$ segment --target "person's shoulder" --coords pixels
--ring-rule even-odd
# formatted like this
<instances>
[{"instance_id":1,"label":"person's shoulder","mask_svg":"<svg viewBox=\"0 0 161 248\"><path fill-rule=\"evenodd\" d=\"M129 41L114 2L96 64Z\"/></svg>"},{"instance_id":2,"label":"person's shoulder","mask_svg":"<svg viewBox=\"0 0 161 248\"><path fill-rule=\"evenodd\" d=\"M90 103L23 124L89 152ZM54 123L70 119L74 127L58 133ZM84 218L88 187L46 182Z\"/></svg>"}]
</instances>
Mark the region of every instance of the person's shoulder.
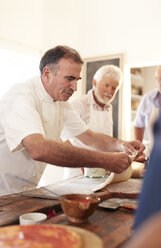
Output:
<instances>
[{"instance_id":1,"label":"person's shoulder","mask_svg":"<svg viewBox=\"0 0 161 248\"><path fill-rule=\"evenodd\" d=\"M31 93L35 80L35 78L31 78L17 84L13 85L7 93L6 95L7 97L7 95L12 97L15 96L15 100L18 99L20 99L26 97L31 98L32 94Z\"/></svg>"},{"instance_id":2,"label":"person's shoulder","mask_svg":"<svg viewBox=\"0 0 161 248\"><path fill-rule=\"evenodd\" d=\"M35 76L37 77L33 77L23 81L17 84L13 85L13 89L18 89L23 90L24 88L24 92L27 88L29 88L36 83L38 82L36 81L40 81L40 76Z\"/></svg>"},{"instance_id":3,"label":"person's shoulder","mask_svg":"<svg viewBox=\"0 0 161 248\"><path fill-rule=\"evenodd\" d=\"M16 95L18 95L24 92L26 92L26 88L27 88L25 83L16 83L18 84L14 84L4 95L3 98L6 98L14 96L16 97ZM16 98L15 99L16 101Z\"/></svg>"},{"instance_id":4,"label":"person's shoulder","mask_svg":"<svg viewBox=\"0 0 161 248\"><path fill-rule=\"evenodd\" d=\"M140 103L139 110L140 111L143 113L141 114L150 113L153 105L153 100L156 96L158 91L155 89L156 90L152 90L143 95L143 96Z\"/></svg>"},{"instance_id":5,"label":"person's shoulder","mask_svg":"<svg viewBox=\"0 0 161 248\"><path fill-rule=\"evenodd\" d=\"M150 98L156 96L156 95L158 92L158 90L156 89L149 91L142 97L145 98Z\"/></svg>"},{"instance_id":6,"label":"person's shoulder","mask_svg":"<svg viewBox=\"0 0 161 248\"><path fill-rule=\"evenodd\" d=\"M141 100L141 102L144 102L145 103L150 101L151 103L152 100L156 95L158 91L157 90L157 89L153 90L152 90L144 94Z\"/></svg>"}]
</instances>

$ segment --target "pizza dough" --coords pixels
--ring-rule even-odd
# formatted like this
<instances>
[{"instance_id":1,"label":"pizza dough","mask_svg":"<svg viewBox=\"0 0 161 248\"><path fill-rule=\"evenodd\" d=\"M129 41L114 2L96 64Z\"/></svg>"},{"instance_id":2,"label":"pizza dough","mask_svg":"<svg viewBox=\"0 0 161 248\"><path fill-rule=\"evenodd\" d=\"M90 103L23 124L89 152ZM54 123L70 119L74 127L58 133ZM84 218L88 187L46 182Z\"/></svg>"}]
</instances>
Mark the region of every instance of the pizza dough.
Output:
<instances>
[{"instance_id":1,"label":"pizza dough","mask_svg":"<svg viewBox=\"0 0 161 248\"><path fill-rule=\"evenodd\" d=\"M145 164L140 162L133 161L132 165L132 169L135 170L141 170L145 168Z\"/></svg>"},{"instance_id":2,"label":"pizza dough","mask_svg":"<svg viewBox=\"0 0 161 248\"><path fill-rule=\"evenodd\" d=\"M0 247L7 248L15 247L17 248L22 247L29 248L33 247L34 248L80 248L82 247L82 243L81 238L77 233L64 227L57 225L25 225L23 226L17 225L13 226L9 226L1 228L0 229Z\"/></svg>"},{"instance_id":3,"label":"pizza dough","mask_svg":"<svg viewBox=\"0 0 161 248\"><path fill-rule=\"evenodd\" d=\"M132 165L130 165L126 170L119 174L113 172L111 173L110 174L106 180L106 181L96 186L93 190L93 192L97 191L103 188L109 184L115 183L118 182L126 181L131 177L132 173ZM130 155L128 156L132 159L130 160L133 161L137 154L136 152L134 155Z\"/></svg>"},{"instance_id":4,"label":"pizza dough","mask_svg":"<svg viewBox=\"0 0 161 248\"><path fill-rule=\"evenodd\" d=\"M131 177L132 173L132 166L129 166L128 169L127 169L123 172L119 174L113 173L114 172L110 173L110 174L104 183L102 183L96 186L93 190L93 192L97 191L103 188L109 184L115 183L118 182L126 181Z\"/></svg>"},{"instance_id":5,"label":"pizza dough","mask_svg":"<svg viewBox=\"0 0 161 248\"><path fill-rule=\"evenodd\" d=\"M143 178L145 173L145 164L140 162L133 161L132 166L132 177L137 178Z\"/></svg>"}]
</instances>

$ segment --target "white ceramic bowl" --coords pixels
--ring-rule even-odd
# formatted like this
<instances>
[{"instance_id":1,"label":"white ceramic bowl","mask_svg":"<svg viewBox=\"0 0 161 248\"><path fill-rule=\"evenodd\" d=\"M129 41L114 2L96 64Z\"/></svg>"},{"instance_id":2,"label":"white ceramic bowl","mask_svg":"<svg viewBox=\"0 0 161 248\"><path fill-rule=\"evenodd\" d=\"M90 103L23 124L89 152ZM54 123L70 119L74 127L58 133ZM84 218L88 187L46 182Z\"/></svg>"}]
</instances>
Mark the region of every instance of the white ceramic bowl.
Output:
<instances>
[{"instance_id":1,"label":"white ceramic bowl","mask_svg":"<svg viewBox=\"0 0 161 248\"><path fill-rule=\"evenodd\" d=\"M47 215L42 213L35 212L33 213L27 213L20 216L19 219L20 225L25 225L34 224L38 224L42 222L47 219Z\"/></svg>"}]
</instances>

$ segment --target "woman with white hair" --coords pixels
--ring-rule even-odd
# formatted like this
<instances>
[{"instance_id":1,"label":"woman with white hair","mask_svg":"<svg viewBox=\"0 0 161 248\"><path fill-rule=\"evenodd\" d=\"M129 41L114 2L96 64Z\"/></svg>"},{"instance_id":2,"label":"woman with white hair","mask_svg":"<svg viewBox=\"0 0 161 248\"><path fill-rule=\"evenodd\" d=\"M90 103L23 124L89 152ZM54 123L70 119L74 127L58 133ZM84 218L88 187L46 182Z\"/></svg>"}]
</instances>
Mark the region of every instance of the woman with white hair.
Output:
<instances>
[{"instance_id":1,"label":"woman with white hair","mask_svg":"<svg viewBox=\"0 0 161 248\"><path fill-rule=\"evenodd\" d=\"M111 103L113 100L117 92L120 87L122 79L122 75L121 71L117 66L111 65L105 65L100 68L95 73L92 81L93 89L89 90L86 95L84 95L75 100L71 101L71 103L74 109L79 115L89 128L95 132L106 134L113 137L113 126L112 107ZM66 179L75 176L81 175L83 171L79 168L66 168L65 166L64 170L63 179ZM105 169L98 169L92 168L94 169L89 169L85 172L86 176L93 177L105 177ZM69 140L74 146L90 149L92 148L86 146L75 138Z\"/></svg>"}]
</instances>

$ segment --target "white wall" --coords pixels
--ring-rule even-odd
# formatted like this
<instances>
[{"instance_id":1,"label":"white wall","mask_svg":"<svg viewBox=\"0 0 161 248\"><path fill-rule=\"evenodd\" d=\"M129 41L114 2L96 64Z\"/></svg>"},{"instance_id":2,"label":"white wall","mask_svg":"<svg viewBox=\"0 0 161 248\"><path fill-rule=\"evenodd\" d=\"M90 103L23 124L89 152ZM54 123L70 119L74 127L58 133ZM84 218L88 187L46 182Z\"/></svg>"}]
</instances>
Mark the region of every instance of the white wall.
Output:
<instances>
[{"instance_id":1,"label":"white wall","mask_svg":"<svg viewBox=\"0 0 161 248\"><path fill-rule=\"evenodd\" d=\"M12 49L32 55L39 56L47 49L58 44L67 44L77 49L84 58L120 53L124 53L125 76L124 79L124 90L126 102L123 106L124 113L130 111L130 81L129 66L143 65L148 63L153 64L157 64L161 63L160 52L161 37L160 32L161 14L160 16L161 4L161 0L69 0L0 0L0 48L5 48ZM125 116L126 120L124 123L124 137L128 137L128 127L130 120L128 116ZM81 86L79 86L79 92L81 92Z\"/></svg>"},{"instance_id":2,"label":"white wall","mask_svg":"<svg viewBox=\"0 0 161 248\"><path fill-rule=\"evenodd\" d=\"M0 46L10 47L17 49L26 50L30 48L30 53L41 52L52 46L59 44L68 44L78 49L83 57L99 56L123 52L126 54L125 62L129 64L160 60L160 52L159 54L161 40L160 29L161 17L160 13L161 5L161 0L71 0L0 0Z\"/></svg>"},{"instance_id":3,"label":"white wall","mask_svg":"<svg viewBox=\"0 0 161 248\"><path fill-rule=\"evenodd\" d=\"M44 0L0 0L0 48L5 48L17 51L26 53L31 55L38 56L40 55L42 47L43 35L43 6Z\"/></svg>"},{"instance_id":4,"label":"white wall","mask_svg":"<svg viewBox=\"0 0 161 248\"><path fill-rule=\"evenodd\" d=\"M155 74L156 66L149 66L151 67L147 66L149 67L143 67L142 70L142 76L143 74L145 85L144 83L143 94L144 94L151 90L155 89L153 88L157 88L157 87L155 79Z\"/></svg>"},{"instance_id":5,"label":"white wall","mask_svg":"<svg viewBox=\"0 0 161 248\"><path fill-rule=\"evenodd\" d=\"M97 56L121 52L126 52L126 63L135 63L153 60L160 60L160 55L157 50L160 49L161 36L159 34L161 18L160 12L161 6L161 0L78 0L61 0L57 1L47 0L44 8L45 12L45 16L44 20L45 24L44 37L44 41L43 45L45 49L56 44L65 43L73 46L79 50L83 57Z\"/></svg>"}]
</instances>

